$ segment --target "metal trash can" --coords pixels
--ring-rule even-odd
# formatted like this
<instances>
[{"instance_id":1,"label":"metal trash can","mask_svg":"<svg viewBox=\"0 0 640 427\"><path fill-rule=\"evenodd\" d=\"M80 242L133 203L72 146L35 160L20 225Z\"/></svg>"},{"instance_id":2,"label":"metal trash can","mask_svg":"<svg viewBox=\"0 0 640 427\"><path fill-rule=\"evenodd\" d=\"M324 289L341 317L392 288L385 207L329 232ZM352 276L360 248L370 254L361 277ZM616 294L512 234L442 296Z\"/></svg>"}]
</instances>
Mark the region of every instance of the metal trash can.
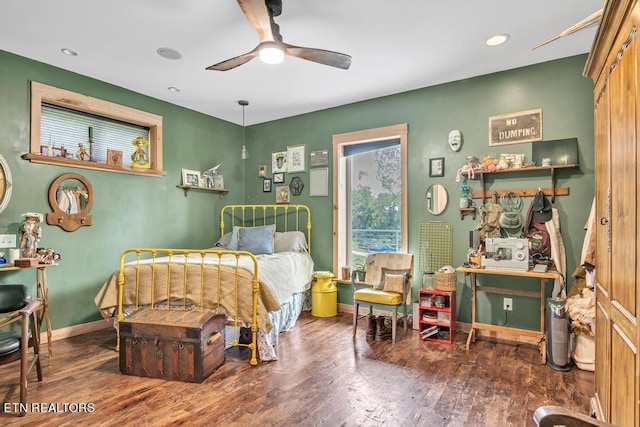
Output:
<instances>
[{"instance_id":1,"label":"metal trash can","mask_svg":"<svg viewBox=\"0 0 640 427\"><path fill-rule=\"evenodd\" d=\"M311 307L311 314L315 317L331 317L337 315L337 289L336 282L332 280L335 277L333 273L324 271L314 273L313 283L311 289L312 300Z\"/></svg>"}]
</instances>

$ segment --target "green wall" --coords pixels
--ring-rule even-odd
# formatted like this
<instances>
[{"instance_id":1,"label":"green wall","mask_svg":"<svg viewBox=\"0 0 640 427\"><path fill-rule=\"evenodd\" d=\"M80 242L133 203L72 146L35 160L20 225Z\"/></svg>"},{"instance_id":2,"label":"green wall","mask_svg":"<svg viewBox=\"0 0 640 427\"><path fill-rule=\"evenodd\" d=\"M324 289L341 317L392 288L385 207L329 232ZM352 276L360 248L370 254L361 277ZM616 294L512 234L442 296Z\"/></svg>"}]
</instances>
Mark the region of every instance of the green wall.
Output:
<instances>
[{"instance_id":1,"label":"green wall","mask_svg":"<svg viewBox=\"0 0 640 427\"><path fill-rule=\"evenodd\" d=\"M253 126L248 131L250 158L247 163L246 192L248 202L274 202L274 193L262 193L261 179L257 177L258 163L270 164L271 152L285 150L287 145L306 144L307 154L314 150L327 149L332 156L332 135L342 133L408 122L408 155L409 249L416 257L416 279L414 285L414 300L421 283L421 276L417 270L419 253L418 230L420 222L443 221L453 225L453 264L458 267L466 258L469 231L478 223L469 217L461 220L458 208L459 190L454 177L469 155L481 157L486 153L523 153L530 159L531 143L509 145L497 148L488 146L488 117L500 114L538 108L543 109L543 139L547 140L578 137L580 168L557 171L557 186L570 187L570 195L556 198L555 207L559 210L562 232L567 253L567 272L573 272L581 250L585 224L594 194L593 159L593 87L591 81L581 75L586 56L582 55L561 60L384 97ZM310 197L308 187L309 171L298 174L287 174L286 183L294 176L300 176L306 185L300 197L292 196L292 203L307 203L313 211L313 255L317 270L332 270L332 197ZM500 189L550 187L550 174L537 173L505 174L491 179L489 188ZM508 320L511 325L537 329L539 316L539 301L530 298L514 297L514 309ZM423 206L426 189L435 182L446 186L450 201L445 212L439 216L428 214ZM505 322L501 295L478 294L481 321L501 324ZM470 280L460 275L458 291L460 321L470 322ZM433 157L445 157L445 177L428 178L429 159ZM453 129L461 129L464 141L461 151L453 152L447 144L448 132ZM516 286L539 291L539 281L518 280ZM351 303L348 287L339 286L339 302ZM475 191L481 188L477 180L468 182ZM523 198L524 214L532 198ZM508 284L505 279L496 279L493 284Z\"/></svg>"},{"instance_id":2,"label":"green wall","mask_svg":"<svg viewBox=\"0 0 640 427\"><path fill-rule=\"evenodd\" d=\"M17 234L22 213L31 211L45 214L52 211L48 203L48 188L51 182L62 173L80 173L90 181L96 194L92 212L95 224L67 233L58 227L43 224L40 246L53 248L62 255L62 263L48 270L52 325L55 329L100 319L93 298L108 275L116 268L122 251L130 247L211 247L219 235L218 212L223 203L243 203L245 165L240 159L242 132L239 126L86 77L0 51L0 151L9 165L13 178L13 193L9 205L0 215L0 234ZM29 148L30 116L30 81L35 81L160 115L163 119L163 151L165 176L149 177L31 163L20 158ZM205 170L219 163L223 164L220 170L230 191L222 200L213 192L190 191L187 198L176 185L181 183L181 168ZM36 270L18 272L5 272L0 275L0 283L34 283Z\"/></svg>"},{"instance_id":3,"label":"green wall","mask_svg":"<svg viewBox=\"0 0 640 427\"><path fill-rule=\"evenodd\" d=\"M15 188L10 204L0 216L0 233L16 233L23 211L50 212L46 191L51 181L64 172L79 172L90 180L95 189L94 224L72 233L44 224L41 246L53 247L63 255L62 263L49 271L51 310L54 329L100 319L92 300L104 280L116 266L121 251L131 246L208 247L217 238L218 210L225 203L275 203L275 193L262 193L262 180L257 176L258 164L270 164L271 152L286 150L287 145L306 144L307 156L313 150L328 149L331 157L333 134L403 123L409 123L408 149L409 250L418 257L418 227L423 221L443 221L453 225L454 266L465 261L469 231L477 224L470 217L460 220L455 174L467 156L498 152L488 146L488 118L494 115L536 108L543 109L543 135L545 140L578 137L580 169L557 172L557 185L570 187L570 196L556 198L567 255L567 272L572 273L581 249L584 229L594 191L592 83L582 75L584 55L347 105L248 127L246 131L249 160L240 161L241 127L111 85L0 51L0 150L11 167ZM158 114L164 117L164 177L156 178L33 164L19 158L29 148L29 82L33 80ZM288 184L292 176L300 176L306 185L301 196L292 196L291 202L309 204L313 217L313 255L317 270L332 269L332 197L309 197L309 171L285 176ZM174 186L180 183L181 167L202 170L220 162L229 194L223 200L207 192L190 192L188 198ZM536 329L539 317L539 302L514 296L514 310L508 320L510 325ZM491 182L491 188L549 187L549 175L527 174L501 176ZM449 194L449 205L441 216L428 215L424 207L424 193L432 183L444 184ZM480 319L485 322L504 324L502 296L479 295ZM459 277L459 321L470 321L469 278ZM445 156L445 177L434 179L428 177L429 158ZM463 131L463 148L455 154L447 146L447 135L452 128ZM19 272L0 275L2 283L34 281L35 272ZM501 151L531 154L531 143L505 146ZM346 287L339 287L339 302L351 303ZM517 286L535 290L539 284L518 281ZM472 189L479 190L479 181L471 181ZM421 284L417 273L414 295ZM219 150L233 145L233 150Z\"/></svg>"}]
</instances>

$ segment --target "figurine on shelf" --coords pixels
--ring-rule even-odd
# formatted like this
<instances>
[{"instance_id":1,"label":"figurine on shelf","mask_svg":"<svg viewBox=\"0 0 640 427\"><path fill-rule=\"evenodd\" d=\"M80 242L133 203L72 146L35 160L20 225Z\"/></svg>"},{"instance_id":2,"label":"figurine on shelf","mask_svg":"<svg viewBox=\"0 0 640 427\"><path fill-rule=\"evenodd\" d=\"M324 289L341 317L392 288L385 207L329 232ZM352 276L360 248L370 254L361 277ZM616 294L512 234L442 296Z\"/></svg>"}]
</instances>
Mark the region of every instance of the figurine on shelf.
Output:
<instances>
[{"instance_id":1,"label":"figurine on shelf","mask_svg":"<svg viewBox=\"0 0 640 427\"><path fill-rule=\"evenodd\" d=\"M37 258L37 245L41 237L41 233L40 222L42 222L43 218L42 214L29 212L22 214L24 218L19 228L20 236L20 258Z\"/></svg>"},{"instance_id":2,"label":"figurine on shelf","mask_svg":"<svg viewBox=\"0 0 640 427\"><path fill-rule=\"evenodd\" d=\"M79 147L76 153L76 158L80 160L87 161L91 158L85 147L83 143L79 143L78 145Z\"/></svg>"},{"instance_id":3,"label":"figurine on shelf","mask_svg":"<svg viewBox=\"0 0 640 427\"><path fill-rule=\"evenodd\" d=\"M7 264L7 261L5 257L5 253L4 252L0 252L0 265Z\"/></svg>"},{"instance_id":4,"label":"figurine on shelf","mask_svg":"<svg viewBox=\"0 0 640 427\"><path fill-rule=\"evenodd\" d=\"M136 147L135 151L131 156L132 161L131 168L150 169L151 165L148 159L147 148L150 142L146 139L141 137L137 137L132 141L132 145Z\"/></svg>"}]
</instances>

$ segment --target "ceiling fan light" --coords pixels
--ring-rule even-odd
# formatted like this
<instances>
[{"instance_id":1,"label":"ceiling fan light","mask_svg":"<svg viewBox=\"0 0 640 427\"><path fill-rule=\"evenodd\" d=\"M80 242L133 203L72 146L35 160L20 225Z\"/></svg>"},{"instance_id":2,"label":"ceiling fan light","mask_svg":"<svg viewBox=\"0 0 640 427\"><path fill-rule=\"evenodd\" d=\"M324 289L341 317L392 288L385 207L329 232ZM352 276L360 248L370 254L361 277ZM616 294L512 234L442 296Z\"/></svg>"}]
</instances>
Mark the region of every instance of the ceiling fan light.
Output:
<instances>
[{"instance_id":1,"label":"ceiling fan light","mask_svg":"<svg viewBox=\"0 0 640 427\"><path fill-rule=\"evenodd\" d=\"M491 37L486 40L486 44L489 46L497 46L503 44L507 41L509 40L510 36L507 34L498 34Z\"/></svg>"},{"instance_id":2,"label":"ceiling fan light","mask_svg":"<svg viewBox=\"0 0 640 427\"><path fill-rule=\"evenodd\" d=\"M273 43L266 43L260 48L259 53L260 58L264 63L271 64L277 64L282 62L284 58L284 51L279 47Z\"/></svg>"}]
</instances>

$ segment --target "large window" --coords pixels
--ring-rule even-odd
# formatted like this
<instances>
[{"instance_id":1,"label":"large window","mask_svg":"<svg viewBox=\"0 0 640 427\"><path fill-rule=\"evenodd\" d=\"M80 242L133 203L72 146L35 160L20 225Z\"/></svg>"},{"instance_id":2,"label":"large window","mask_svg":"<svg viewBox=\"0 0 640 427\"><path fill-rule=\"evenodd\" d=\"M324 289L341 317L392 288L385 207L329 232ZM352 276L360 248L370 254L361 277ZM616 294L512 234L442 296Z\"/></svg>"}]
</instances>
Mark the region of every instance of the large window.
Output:
<instances>
[{"instance_id":1,"label":"large window","mask_svg":"<svg viewBox=\"0 0 640 427\"><path fill-rule=\"evenodd\" d=\"M334 135L333 139L334 165L334 242L334 264L333 269L336 274L341 267L353 266L372 252L406 252L408 247L407 236L407 179L406 162L407 124Z\"/></svg>"}]
</instances>

